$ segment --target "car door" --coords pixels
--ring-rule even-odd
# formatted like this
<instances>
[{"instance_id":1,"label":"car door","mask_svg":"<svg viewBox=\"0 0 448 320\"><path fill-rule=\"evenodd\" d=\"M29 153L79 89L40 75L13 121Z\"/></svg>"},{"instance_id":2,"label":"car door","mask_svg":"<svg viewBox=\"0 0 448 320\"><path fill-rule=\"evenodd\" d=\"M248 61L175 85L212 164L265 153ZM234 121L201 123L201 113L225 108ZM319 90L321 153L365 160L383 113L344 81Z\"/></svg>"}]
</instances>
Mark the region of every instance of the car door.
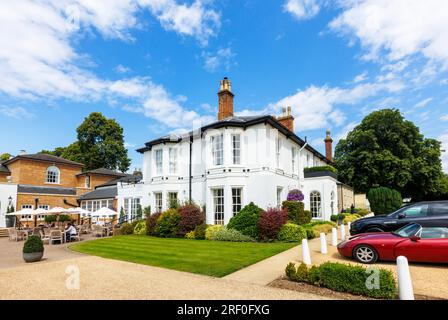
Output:
<instances>
[{"instance_id":1,"label":"car door","mask_svg":"<svg viewBox=\"0 0 448 320\"><path fill-rule=\"evenodd\" d=\"M429 203L422 203L420 204L416 204L408 207L399 212L397 222L397 228L400 228L410 223L417 223L422 225L426 225L427 221L431 219L429 207Z\"/></svg>"},{"instance_id":2,"label":"car door","mask_svg":"<svg viewBox=\"0 0 448 320\"><path fill-rule=\"evenodd\" d=\"M414 241L410 239L407 239L397 244L394 250L395 258L399 256L403 256L407 257L409 261L420 262L448 263L448 228L423 228L420 239Z\"/></svg>"},{"instance_id":3,"label":"car door","mask_svg":"<svg viewBox=\"0 0 448 320\"><path fill-rule=\"evenodd\" d=\"M427 227L448 227L448 201L445 202L436 202L430 203L430 219L427 221L425 221Z\"/></svg>"}]
</instances>

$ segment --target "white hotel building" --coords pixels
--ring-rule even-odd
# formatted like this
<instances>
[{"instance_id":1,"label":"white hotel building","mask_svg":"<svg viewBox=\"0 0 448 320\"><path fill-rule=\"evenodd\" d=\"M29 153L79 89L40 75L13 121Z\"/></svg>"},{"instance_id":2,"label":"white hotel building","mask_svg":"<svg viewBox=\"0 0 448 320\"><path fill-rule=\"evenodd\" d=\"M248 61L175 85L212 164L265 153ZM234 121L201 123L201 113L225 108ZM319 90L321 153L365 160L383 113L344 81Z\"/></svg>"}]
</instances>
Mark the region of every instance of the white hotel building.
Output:
<instances>
[{"instance_id":1,"label":"white hotel building","mask_svg":"<svg viewBox=\"0 0 448 320\"><path fill-rule=\"evenodd\" d=\"M268 115L244 117L233 116L233 96L230 82L226 77L221 82L219 97L219 108L218 121L181 136L167 136L148 142L138 151L143 154L142 180L137 183L121 183L117 184L118 194L118 211L122 206L127 214L132 214L139 203L143 207L150 206L152 212L166 210L171 199L176 199L182 202L190 200L206 208L206 223L211 224L226 224L242 207L251 202L263 208L279 206L286 198L289 190L299 188L305 195L305 209L311 210L314 219L329 220L331 215L337 213L338 204L336 175L329 172L316 172L304 173L304 168L331 164L331 139L328 132L325 140L326 146L326 156L321 154L294 133L294 121L289 108L285 108L282 116L276 117Z\"/></svg>"}]
</instances>

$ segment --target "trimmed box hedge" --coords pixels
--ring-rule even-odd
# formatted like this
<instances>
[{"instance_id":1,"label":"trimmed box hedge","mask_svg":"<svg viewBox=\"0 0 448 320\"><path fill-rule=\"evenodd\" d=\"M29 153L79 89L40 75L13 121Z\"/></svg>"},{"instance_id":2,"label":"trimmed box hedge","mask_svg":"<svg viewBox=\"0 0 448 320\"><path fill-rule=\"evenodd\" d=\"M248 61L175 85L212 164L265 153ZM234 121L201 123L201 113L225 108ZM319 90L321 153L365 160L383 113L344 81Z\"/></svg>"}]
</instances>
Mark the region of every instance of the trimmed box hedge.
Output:
<instances>
[{"instance_id":1,"label":"trimmed box hedge","mask_svg":"<svg viewBox=\"0 0 448 320\"><path fill-rule=\"evenodd\" d=\"M313 266L309 268L303 263L296 268L293 263L288 264L285 270L286 276L292 281L303 282L327 288L336 291L350 293L356 295L360 295L380 299L396 299L398 290L396 282L391 271L382 268L378 268L379 279L378 288L375 287L373 278L375 272L373 268L368 269L361 266L330 262L326 262L318 266Z\"/></svg>"}]
</instances>

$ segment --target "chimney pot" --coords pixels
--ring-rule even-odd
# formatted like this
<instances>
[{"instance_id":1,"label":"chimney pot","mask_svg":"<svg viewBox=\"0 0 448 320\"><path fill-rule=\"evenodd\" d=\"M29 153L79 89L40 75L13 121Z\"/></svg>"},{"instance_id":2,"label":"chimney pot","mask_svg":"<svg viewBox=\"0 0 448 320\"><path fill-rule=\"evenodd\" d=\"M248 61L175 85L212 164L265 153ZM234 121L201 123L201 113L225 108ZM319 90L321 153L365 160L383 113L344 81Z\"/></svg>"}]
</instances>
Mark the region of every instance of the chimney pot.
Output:
<instances>
[{"instance_id":1,"label":"chimney pot","mask_svg":"<svg viewBox=\"0 0 448 320\"><path fill-rule=\"evenodd\" d=\"M331 137L331 135L330 130L327 130L326 133L326 137L324 140L325 143L326 159L331 162L333 161L332 156L332 144L333 140Z\"/></svg>"},{"instance_id":2,"label":"chimney pot","mask_svg":"<svg viewBox=\"0 0 448 320\"><path fill-rule=\"evenodd\" d=\"M291 131L294 132L294 118L291 113L291 107L282 107L282 115L278 117L277 118L278 121L285 127Z\"/></svg>"}]
</instances>

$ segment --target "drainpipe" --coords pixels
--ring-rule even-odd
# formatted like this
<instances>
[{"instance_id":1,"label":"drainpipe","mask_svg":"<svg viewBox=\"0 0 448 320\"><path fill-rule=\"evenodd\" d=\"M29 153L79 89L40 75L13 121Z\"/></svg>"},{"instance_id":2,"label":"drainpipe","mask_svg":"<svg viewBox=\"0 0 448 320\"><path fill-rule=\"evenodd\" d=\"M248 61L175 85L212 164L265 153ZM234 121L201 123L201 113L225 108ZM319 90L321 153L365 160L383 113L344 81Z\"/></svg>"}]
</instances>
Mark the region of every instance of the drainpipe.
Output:
<instances>
[{"instance_id":1,"label":"drainpipe","mask_svg":"<svg viewBox=\"0 0 448 320\"><path fill-rule=\"evenodd\" d=\"M192 203L192 149L193 139L193 135L190 135L189 148L189 202Z\"/></svg>"},{"instance_id":2,"label":"drainpipe","mask_svg":"<svg viewBox=\"0 0 448 320\"><path fill-rule=\"evenodd\" d=\"M303 181L302 176L304 179L304 167L302 163L301 153L304 148L308 145L308 143L305 139L305 144L300 148L298 153L299 157L299 167L302 167L300 168L299 177L299 184L302 179Z\"/></svg>"}]
</instances>

